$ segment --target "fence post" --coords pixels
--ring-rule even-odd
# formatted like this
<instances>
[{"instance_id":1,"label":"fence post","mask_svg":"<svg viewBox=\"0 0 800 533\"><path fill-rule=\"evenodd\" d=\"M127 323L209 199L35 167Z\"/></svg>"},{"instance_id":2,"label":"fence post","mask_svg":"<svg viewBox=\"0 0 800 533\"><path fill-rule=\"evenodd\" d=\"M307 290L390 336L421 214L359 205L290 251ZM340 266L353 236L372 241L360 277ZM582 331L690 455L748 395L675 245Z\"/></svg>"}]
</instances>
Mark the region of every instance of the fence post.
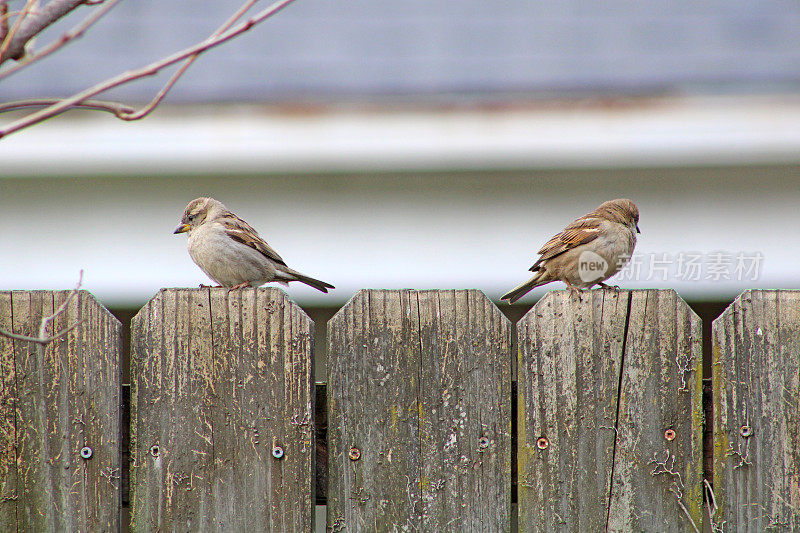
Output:
<instances>
[{"instance_id":1,"label":"fence post","mask_svg":"<svg viewBox=\"0 0 800 533\"><path fill-rule=\"evenodd\" d=\"M164 530L263 531L313 531L313 323L302 310L277 288L244 289L229 292L225 289L162 289L132 321L131 388L132 524L136 531Z\"/></svg>"},{"instance_id":2,"label":"fence post","mask_svg":"<svg viewBox=\"0 0 800 533\"><path fill-rule=\"evenodd\" d=\"M800 291L770 290L748 290L740 295L713 324L713 358L712 371L714 418L714 463L713 492L716 511L712 516L714 531L795 531L800 530L800 354Z\"/></svg>"},{"instance_id":3,"label":"fence post","mask_svg":"<svg viewBox=\"0 0 800 533\"><path fill-rule=\"evenodd\" d=\"M474 290L442 291L362 290L330 320L328 331L329 474L328 525L333 531L508 531L510 527L510 323L481 292Z\"/></svg>"},{"instance_id":4,"label":"fence post","mask_svg":"<svg viewBox=\"0 0 800 533\"><path fill-rule=\"evenodd\" d=\"M42 319L55 313L65 304L46 329L45 338L63 332L50 342L40 343L0 335L0 531L117 531L119 527L120 499L119 426L121 336L119 322L86 291L2 291L0 295L0 329L20 336L39 337Z\"/></svg>"},{"instance_id":5,"label":"fence post","mask_svg":"<svg viewBox=\"0 0 800 533\"><path fill-rule=\"evenodd\" d=\"M702 530L702 369L700 320L672 290L611 291L595 290L577 297L566 291L550 291L518 324L518 482L520 531L687 531Z\"/></svg>"}]
</instances>

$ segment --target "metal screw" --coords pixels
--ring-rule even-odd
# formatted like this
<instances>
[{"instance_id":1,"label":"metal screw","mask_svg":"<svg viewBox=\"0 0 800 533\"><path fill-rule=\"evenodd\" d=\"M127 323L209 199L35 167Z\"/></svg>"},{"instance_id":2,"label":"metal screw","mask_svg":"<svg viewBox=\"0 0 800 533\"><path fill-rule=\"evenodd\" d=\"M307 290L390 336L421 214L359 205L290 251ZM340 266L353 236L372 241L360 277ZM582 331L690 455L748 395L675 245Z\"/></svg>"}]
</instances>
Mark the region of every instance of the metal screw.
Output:
<instances>
[{"instance_id":1,"label":"metal screw","mask_svg":"<svg viewBox=\"0 0 800 533\"><path fill-rule=\"evenodd\" d=\"M274 446L272 450L272 454L275 459L280 459L284 457L284 451L282 447L278 446Z\"/></svg>"},{"instance_id":2,"label":"metal screw","mask_svg":"<svg viewBox=\"0 0 800 533\"><path fill-rule=\"evenodd\" d=\"M750 426L749 425L745 425L740 428L740 432L741 436L746 438L750 436L752 434L752 430Z\"/></svg>"},{"instance_id":3,"label":"metal screw","mask_svg":"<svg viewBox=\"0 0 800 533\"><path fill-rule=\"evenodd\" d=\"M537 447L540 449L544 449L548 447L549 446L549 442L547 438L545 437L540 437L537 441Z\"/></svg>"},{"instance_id":4,"label":"metal screw","mask_svg":"<svg viewBox=\"0 0 800 533\"><path fill-rule=\"evenodd\" d=\"M80 456L84 459L89 459L93 456L93 451L91 447L86 446L80 449Z\"/></svg>"},{"instance_id":5,"label":"metal screw","mask_svg":"<svg viewBox=\"0 0 800 533\"><path fill-rule=\"evenodd\" d=\"M676 436L676 432L672 429L667 429L664 434L665 439L669 441L670 441L674 440Z\"/></svg>"},{"instance_id":6,"label":"metal screw","mask_svg":"<svg viewBox=\"0 0 800 533\"><path fill-rule=\"evenodd\" d=\"M355 447L352 447L349 451L349 458L354 461L359 460L361 453L359 449Z\"/></svg>"},{"instance_id":7,"label":"metal screw","mask_svg":"<svg viewBox=\"0 0 800 533\"><path fill-rule=\"evenodd\" d=\"M150 449L150 454L154 457L158 457L160 453L160 449L158 445L153 445Z\"/></svg>"},{"instance_id":8,"label":"metal screw","mask_svg":"<svg viewBox=\"0 0 800 533\"><path fill-rule=\"evenodd\" d=\"M478 443L479 448L484 449L488 447L490 442L488 437L484 436L483 436L479 438Z\"/></svg>"}]
</instances>

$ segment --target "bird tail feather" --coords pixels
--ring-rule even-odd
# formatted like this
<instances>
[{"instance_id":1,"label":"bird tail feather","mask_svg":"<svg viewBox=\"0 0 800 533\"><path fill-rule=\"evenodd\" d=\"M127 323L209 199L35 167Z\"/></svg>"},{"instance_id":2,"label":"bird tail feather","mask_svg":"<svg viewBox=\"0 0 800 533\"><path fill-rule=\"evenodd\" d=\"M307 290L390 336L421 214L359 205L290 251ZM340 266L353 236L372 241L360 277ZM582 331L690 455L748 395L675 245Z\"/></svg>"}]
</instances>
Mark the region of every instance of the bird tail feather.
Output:
<instances>
[{"instance_id":1,"label":"bird tail feather","mask_svg":"<svg viewBox=\"0 0 800 533\"><path fill-rule=\"evenodd\" d=\"M278 271L276 274L287 281L299 281L316 289L327 294L328 289L334 289L334 286L326 282L307 276L287 267L285 271Z\"/></svg>"},{"instance_id":2,"label":"bird tail feather","mask_svg":"<svg viewBox=\"0 0 800 533\"><path fill-rule=\"evenodd\" d=\"M543 280L543 271L539 271L532 278L511 290L502 296L500 300L506 300L510 303L514 303L534 288L550 282L550 280Z\"/></svg>"}]
</instances>

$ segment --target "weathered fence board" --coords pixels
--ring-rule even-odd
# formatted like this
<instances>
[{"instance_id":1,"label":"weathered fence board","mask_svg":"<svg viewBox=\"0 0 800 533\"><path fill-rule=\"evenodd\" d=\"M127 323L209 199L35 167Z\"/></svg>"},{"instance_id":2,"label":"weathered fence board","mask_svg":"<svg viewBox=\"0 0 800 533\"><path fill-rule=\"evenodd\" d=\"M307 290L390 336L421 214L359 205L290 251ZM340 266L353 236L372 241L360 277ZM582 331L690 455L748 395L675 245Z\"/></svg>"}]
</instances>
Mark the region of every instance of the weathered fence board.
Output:
<instances>
[{"instance_id":1,"label":"weathered fence board","mask_svg":"<svg viewBox=\"0 0 800 533\"><path fill-rule=\"evenodd\" d=\"M42 344L0 336L0 531L114 531L118 530L120 509L119 418L121 327L118 321L87 292L79 290L49 326L46 337L78 324L75 328L47 344ZM0 329L19 335L38 338L42 318L53 314L70 295L70 291L0 291Z\"/></svg>"},{"instance_id":2,"label":"weathered fence board","mask_svg":"<svg viewBox=\"0 0 800 533\"><path fill-rule=\"evenodd\" d=\"M518 324L518 465L519 525L521 531L690 531L702 527L702 384L701 325L699 319L672 290L625 291L595 290L577 297L566 291L549 292Z\"/></svg>"},{"instance_id":3,"label":"weathered fence board","mask_svg":"<svg viewBox=\"0 0 800 533\"><path fill-rule=\"evenodd\" d=\"M283 292L275 288L246 289L229 292L225 289L164 289L132 321L132 402L131 453L133 459L131 489L133 527L138 531L160 530L265 531L311 531L313 527L313 323Z\"/></svg>"},{"instance_id":4,"label":"weathered fence board","mask_svg":"<svg viewBox=\"0 0 800 533\"><path fill-rule=\"evenodd\" d=\"M473 290L448 291L362 290L328 323L329 476L328 501L328 527L334 531L508 531L510 527L510 327L508 321L481 292Z\"/></svg>"},{"instance_id":5,"label":"weathered fence board","mask_svg":"<svg viewBox=\"0 0 800 533\"><path fill-rule=\"evenodd\" d=\"M713 324L713 362L712 366L714 417L714 467L713 488L717 510L713 517L714 526L730 531L800 531L800 291L750 290L742 294Z\"/></svg>"}]
</instances>

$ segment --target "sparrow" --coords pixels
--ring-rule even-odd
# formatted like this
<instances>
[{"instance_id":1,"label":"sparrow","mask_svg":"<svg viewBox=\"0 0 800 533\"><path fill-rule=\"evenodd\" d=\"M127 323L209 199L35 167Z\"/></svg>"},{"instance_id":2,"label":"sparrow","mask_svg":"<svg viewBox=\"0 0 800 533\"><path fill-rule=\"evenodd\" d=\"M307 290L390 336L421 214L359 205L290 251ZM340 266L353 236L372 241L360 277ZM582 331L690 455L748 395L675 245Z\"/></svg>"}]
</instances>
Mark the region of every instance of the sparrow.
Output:
<instances>
[{"instance_id":1,"label":"sparrow","mask_svg":"<svg viewBox=\"0 0 800 533\"><path fill-rule=\"evenodd\" d=\"M287 266L285 262L259 235L251 226L226 208L224 204L212 198L201 197L191 201L186 207L180 224L173 234L189 232L188 241L188 252L192 259L208 277L221 286L228 287L232 290L250 286L256 287L274 280L287 286L289 281L298 281L326 293L335 287L331 284L306 276Z\"/></svg>"},{"instance_id":2,"label":"sparrow","mask_svg":"<svg viewBox=\"0 0 800 533\"><path fill-rule=\"evenodd\" d=\"M639 213L635 204L630 199L615 199L603 203L593 211L575 220L562 231L551 238L537 253L541 255L529 270L535 272L532 278L500 297L512 304L534 288L555 281L563 281L579 298L579 291L598 285L604 289L613 288L603 282L618 272L629 260L637 241Z\"/></svg>"}]
</instances>

